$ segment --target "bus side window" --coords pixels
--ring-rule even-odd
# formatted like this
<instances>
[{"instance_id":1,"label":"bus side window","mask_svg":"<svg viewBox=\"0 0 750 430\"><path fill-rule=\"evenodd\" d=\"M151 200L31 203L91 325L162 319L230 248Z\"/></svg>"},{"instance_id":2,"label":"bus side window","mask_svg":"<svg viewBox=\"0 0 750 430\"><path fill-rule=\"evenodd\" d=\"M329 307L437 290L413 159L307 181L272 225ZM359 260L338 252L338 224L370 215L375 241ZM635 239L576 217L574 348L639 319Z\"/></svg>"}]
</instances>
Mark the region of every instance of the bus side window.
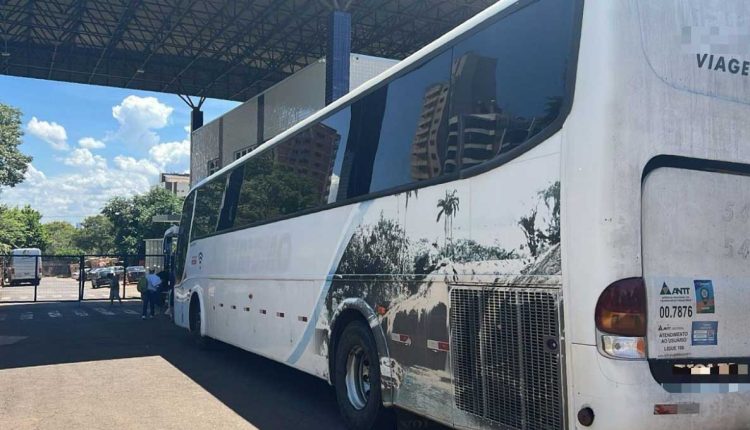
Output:
<instances>
[{"instance_id":1,"label":"bus side window","mask_svg":"<svg viewBox=\"0 0 750 430\"><path fill-rule=\"evenodd\" d=\"M224 195L224 191L226 186L226 174L213 179L209 182L198 189L197 192L192 230L191 239L195 239L215 233L219 217L219 212Z\"/></svg>"},{"instance_id":2,"label":"bus side window","mask_svg":"<svg viewBox=\"0 0 750 430\"><path fill-rule=\"evenodd\" d=\"M234 219L236 215L239 196L244 174L244 164L233 170L228 177L225 195L221 207L217 230L220 231L232 228L234 224Z\"/></svg>"},{"instance_id":3,"label":"bus side window","mask_svg":"<svg viewBox=\"0 0 750 430\"><path fill-rule=\"evenodd\" d=\"M563 100L566 95L566 73L568 66L574 15L573 2L550 1L531 4L501 19L455 45L453 54L450 132L449 146L457 147L460 140L463 145L461 164L463 168L475 166L517 147L538 134L559 116Z\"/></svg>"},{"instance_id":4,"label":"bus side window","mask_svg":"<svg viewBox=\"0 0 750 430\"><path fill-rule=\"evenodd\" d=\"M186 197L180 221L179 233L177 241L177 246L175 258L175 265L174 272L177 283L181 282L185 265L187 251L192 220L195 190Z\"/></svg>"},{"instance_id":5,"label":"bus side window","mask_svg":"<svg viewBox=\"0 0 750 430\"><path fill-rule=\"evenodd\" d=\"M414 70L375 90L353 103L351 107L351 120L345 145L340 145L334 172L339 180L336 199L340 201L437 177L450 172L446 167L456 163L448 160L453 155L447 146L448 120L448 104L450 81L451 51L446 50Z\"/></svg>"}]
</instances>

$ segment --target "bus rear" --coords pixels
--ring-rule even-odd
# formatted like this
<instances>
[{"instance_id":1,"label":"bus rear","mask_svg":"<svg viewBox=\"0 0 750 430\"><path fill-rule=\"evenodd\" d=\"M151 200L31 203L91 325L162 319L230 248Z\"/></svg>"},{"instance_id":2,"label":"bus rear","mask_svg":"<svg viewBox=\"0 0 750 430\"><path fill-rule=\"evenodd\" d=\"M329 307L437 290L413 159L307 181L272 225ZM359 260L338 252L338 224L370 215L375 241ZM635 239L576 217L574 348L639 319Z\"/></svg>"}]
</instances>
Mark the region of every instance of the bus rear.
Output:
<instances>
[{"instance_id":1,"label":"bus rear","mask_svg":"<svg viewBox=\"0 0 750 430\"><path fill-rule=\"evenodd\" d=\"M750 145L750 8L746 1L636 1L586 2L583 22L575 101L566 128L566 140L563 146L563 265L567 326L569 330L569 410L572 423L582 428L615 429L750 429L750 411Z\"/></svg>"}]
</instances>

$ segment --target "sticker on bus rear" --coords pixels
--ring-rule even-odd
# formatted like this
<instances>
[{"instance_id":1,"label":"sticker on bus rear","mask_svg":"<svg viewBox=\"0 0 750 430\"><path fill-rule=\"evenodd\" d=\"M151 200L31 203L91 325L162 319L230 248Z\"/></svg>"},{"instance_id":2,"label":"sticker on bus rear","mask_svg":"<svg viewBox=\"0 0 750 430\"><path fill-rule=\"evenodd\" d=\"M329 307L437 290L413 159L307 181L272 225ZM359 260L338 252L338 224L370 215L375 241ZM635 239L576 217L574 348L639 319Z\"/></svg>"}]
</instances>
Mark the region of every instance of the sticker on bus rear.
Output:
<instances>
[{"instance_id":1,"label":"sticker on bus rear","mask_svg":"<svg viewBox=\"0 0 750 430\"><path fill-rule=\"evenodd\" d=\"M718 321L692 321L692 345L695 346L717 345Z\"/></svg>"},{"instance_id":2,"label":"sticker on bus rear","mask_svg":"<svg viewBox=\"0 0 750 430\"><path fill-rule=\"evenodd\" d=\"M696 295L696 312L699 314L711 314L715 312L714 290L713 285L711 280L694 280L695 291Z\"/></svg>"}]
</instances>

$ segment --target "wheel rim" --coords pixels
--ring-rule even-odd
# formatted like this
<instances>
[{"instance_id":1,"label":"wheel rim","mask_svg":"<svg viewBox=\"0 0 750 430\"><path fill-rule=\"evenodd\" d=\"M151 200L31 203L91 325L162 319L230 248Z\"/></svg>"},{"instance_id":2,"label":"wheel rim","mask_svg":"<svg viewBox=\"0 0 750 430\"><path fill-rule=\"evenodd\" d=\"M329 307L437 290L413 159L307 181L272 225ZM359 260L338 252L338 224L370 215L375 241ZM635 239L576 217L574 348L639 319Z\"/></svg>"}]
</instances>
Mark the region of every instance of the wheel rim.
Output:
<instances>
[{"instance_id":1,"label":"wheel rim","mask_svg":"<svg viewBox=\"0 0 750 430\"><path fill-rule=\"evenodd\" d=\"M370 391L370 365L369 358L362 347L356 346L350 350L347 358L346 373L346 385L349 402L355 409L360 410L366 406Z\"/></svg>"}]
</instances>

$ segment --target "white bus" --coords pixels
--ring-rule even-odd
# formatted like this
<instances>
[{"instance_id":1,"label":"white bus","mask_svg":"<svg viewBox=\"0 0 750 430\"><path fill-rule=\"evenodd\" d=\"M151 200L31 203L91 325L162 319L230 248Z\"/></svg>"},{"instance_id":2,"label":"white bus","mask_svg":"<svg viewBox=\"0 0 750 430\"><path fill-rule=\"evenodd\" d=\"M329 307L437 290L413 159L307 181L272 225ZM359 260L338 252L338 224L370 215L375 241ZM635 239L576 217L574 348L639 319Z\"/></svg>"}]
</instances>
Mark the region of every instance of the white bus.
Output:
<instances>
[{"instance_id":1,"label":"white bus","mask_svg":"<svg viewBox=\"0 0 750 430\"><path fill-rule=\"evenodd\" d=\"M371 429L385 406L402 408L457 428L516 429L750 429L750 263L750 8L745 1L667 0L523 0L501 1L351 93L194 186L185 204L177 253L176 324L190 330L200 344L214 338L326 379L334 386L343 417L350 428Z\"/></svg>"}]
</instances>

